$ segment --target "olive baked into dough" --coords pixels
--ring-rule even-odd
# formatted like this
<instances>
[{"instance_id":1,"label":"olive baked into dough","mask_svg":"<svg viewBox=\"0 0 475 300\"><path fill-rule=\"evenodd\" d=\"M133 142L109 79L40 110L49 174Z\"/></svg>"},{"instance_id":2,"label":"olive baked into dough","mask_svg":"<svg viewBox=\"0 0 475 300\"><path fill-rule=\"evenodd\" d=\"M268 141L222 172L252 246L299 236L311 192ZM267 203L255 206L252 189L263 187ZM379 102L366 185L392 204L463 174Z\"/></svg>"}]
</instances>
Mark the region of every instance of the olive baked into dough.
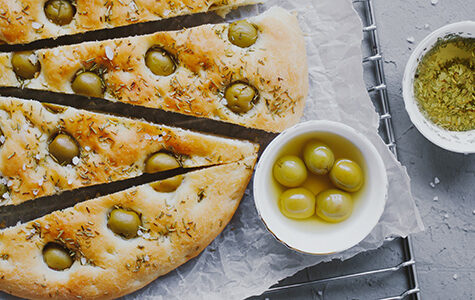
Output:
<instances>
[{"instance_id":1,"label":"olive baked into dough","mask_svg":"<svg viewBox=\"0 0 475 300\"><path fill-rule=\"evenodd\" d=\"M28 200L86 186L110 182L138 176L145 172L152 173L183 167L187 168L233 162L256 152L257 145L249 142L203 134L177 128L82 110L28 100L0 97L0 205L18 204Z\"/></svg>"},{"instance_id":2,"label":"olive baked into dough","mask_svg":"<svg viewBox=\"0 0 475 300\"><path fill-rule=\"evenodd\" d=\"M233 215L251 177L257 154L252 154L237 162L210 167L183 175L182 183L171 193L157 192L149 183L113 194L83 202L63 211L58 211L27 223L14 226L0 231L0 290L20 297L40 299L50 298L59 299L107 299L116 298L139 289L158 277L171 271L199 254L225 227ZM117 210L122 216L117 217Z\"/></svg>"},{"instance_id":3,"label":"olive baked into dough","mask_svg":"<svg viewBox=\"0 0 475 300\"><path fill-rule=\"evenodd\" d=\"M0 54L0 86L12 86L91 96L195 116L209 118L274 132L278 132L298 122L302 114L308 89L308 75L304 40L296 16L281 8L273 7L258 16L228 24L204 25L179 31L159 32L153 34L112 40L91 42L48 49L37 50L14 60L15 53Z\"/></svg>"},{"instance_id":4,"label":"olive baked into dough","mask_svg":"<svg viewBox=\"0 0 475 300\"><path fill-rule=\"evenodd\" d=\"M169 18L184 15L213 11L223 14L227 13L231 8L262 2L257 0L123 0L24 0L0 0L0 43L17 44L27 43L36 40L48 38L56 38L60 36L74 34L89 31Z\"/></svg>"}]
</instances>

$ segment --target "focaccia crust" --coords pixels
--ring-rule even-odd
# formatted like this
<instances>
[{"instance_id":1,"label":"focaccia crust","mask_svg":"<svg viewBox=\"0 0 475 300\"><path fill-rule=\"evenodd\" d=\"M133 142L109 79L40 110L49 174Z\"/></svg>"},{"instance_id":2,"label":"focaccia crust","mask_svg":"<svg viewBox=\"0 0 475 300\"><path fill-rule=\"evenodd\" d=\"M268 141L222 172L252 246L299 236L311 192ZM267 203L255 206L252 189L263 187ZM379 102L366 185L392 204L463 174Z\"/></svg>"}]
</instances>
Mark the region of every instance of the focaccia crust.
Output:
<instances>
[{"instance_id":1,"label":"focaccia crust","mask_svg":"<svg viewBox=\"0 0 475 300\"><path fill-rule=\"evenodd\" d=\"M52 113L37 101L0 97L0 128L3 134L0 140L0 180L8 182L9 192L0 203L0 205L17 204L31 199L81 187L131 178L143 174L145 160L153 153L164 150L177 156L183 167L199 167L236 161L256 152L257 146L249 142L203 134L181 129L132 119L85 111L69 107L62 113ZM81 150L76 165L60 165L49 154L48 146L51 139L58 132L66 132L77 141Z\"/></svg>"},{"instance_id":2,"label":"focaccia crust","mask_svg":"<svg viewBox=\"0 0 475 300\"><path fill-rule=\"evenodd\" d=\"M245 126L278 132L298 122L302 114L308 90L308 74L304 39L296 17L282 8L275 7L258 16L248 20L257 26L259 33L255 44L247 48L241 48L232 44L228 39L228 24L206 25L174 32L158 32L153 34L128 38L85 43L35 51L42 67L39 75L34 79L21 82L17 79L11 65L11 53L0 55L0 86L22 86L30 88L66 93L74 93L70 85L79 70L96 65L105 69L104 79L106 86L105 99L225 121ZM237 114L229 109L223 96L225 89L231 84L238 81L246 82L255 88L259 94L257 102L247 113ZM168 76L158 76L152 73L145 63L144 57L147 51L154 46L159 46L174 56L178 63L176 71Z\"/></svg>"},{"instance_id":3,"label":"focaccia crust","mask_svg":"<svg viewBox=\"0 0 475 300\"><path fill-rule=\"evenodd\" d=\"M186 174L181 186L174 193L158 193L148 185L139 186L122 192L83 202L63 211L56 212L26 224L19 225L0 231L0 289L17 296L38 299L104 299L115 298L139 289L158 277L167 273L199 254L223 229L229 221L237 208L252 174L256 155L235 163L217 166ZM138 237L126 240L114 234L107 226L107 217L110 210L118 206L131 209L141 214L143 226ZM62 271L54 271L45 264L42 254L42 248L49 242L59 242L75 253L75 261L69 269Z\"/></svg>"},{"instance_id":4,"label":"focaccia crust","mask_svg":"<svg viewBox=\"0 0 475 300\"><path fill-rule=\"evenodd\" d=\"M184 15L199 13L216 10L225 10L235 7L257 3L262 1L250 0L106 0L75 0L76 13L71 23L63 26L56 25L47 18L44 12L45 1L31 0L0 0L0 41L10 44L27 43L36 40L48 38L56 38L60 36L67 35L106 28L110 28L143 22L159 20Z\"/></svg>"}]
</instances>

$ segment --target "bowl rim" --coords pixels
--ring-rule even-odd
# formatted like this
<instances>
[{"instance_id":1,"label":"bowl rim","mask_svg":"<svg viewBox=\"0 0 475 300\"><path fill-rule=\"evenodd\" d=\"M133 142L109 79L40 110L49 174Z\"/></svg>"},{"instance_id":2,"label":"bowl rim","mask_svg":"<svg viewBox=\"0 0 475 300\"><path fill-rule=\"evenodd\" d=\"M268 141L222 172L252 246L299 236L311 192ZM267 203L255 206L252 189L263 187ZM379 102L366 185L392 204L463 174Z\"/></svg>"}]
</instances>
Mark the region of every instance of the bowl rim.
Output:
<instances>
[{"instance_id":1,"label":"bowl rim","mask_svg":"<svg viewBox=\"0 0 475 300\"><path fill-rule=\"evenodd\" d=\"M373 144L365 135L346 124L339 122L327 120L312 120L297 124L285 130L272 140L263 152L257 164L253 182L253 193L254 203L259 217L267 229L275 239L290 249L301 253L315 255L326 255L344 251L358 244L368 236L378 223L384 211L386 205L388 194L388 181L385 164L381 156L376 148ZM368 224L358 237L331 251L309 251L301 249L284 240L274 231L266 220L262 211L260 196L261 191L265 186L265 177L269 174L261 174L264 165L272 156L272 154L278 152L283 145L302 134L310 133L312 132L327 132L339 135L348 140L350 136L365 146L369 154L367 155L362 154L365 162L368 162L368 155L371 155L371 162L375 164L375 168L380 176L382 181L381 188L384 194L375 211L375 216Z\"/></svg>"},{"instance_id":2,"label":"bowl rim","mask_svg":"<svg viewBox=\"0 0 475 300\"><path fill-rule=\"evenodd\" d=\"M421 59L427 52L431 50L439 38L444 38L450 35L467 36L475 39L475 21L471 21L467 20L449 24L441 27L433 31L424 38L416 47L411 54L406 64L402 81L402 89L405 108L411 121L421 134L432 143L446 150L458 153L475 153L475 129L467 131L449 131L435 124L425 116L419 107L415 98L413 84L415 72Z\"/></svg>"}]
</instances>

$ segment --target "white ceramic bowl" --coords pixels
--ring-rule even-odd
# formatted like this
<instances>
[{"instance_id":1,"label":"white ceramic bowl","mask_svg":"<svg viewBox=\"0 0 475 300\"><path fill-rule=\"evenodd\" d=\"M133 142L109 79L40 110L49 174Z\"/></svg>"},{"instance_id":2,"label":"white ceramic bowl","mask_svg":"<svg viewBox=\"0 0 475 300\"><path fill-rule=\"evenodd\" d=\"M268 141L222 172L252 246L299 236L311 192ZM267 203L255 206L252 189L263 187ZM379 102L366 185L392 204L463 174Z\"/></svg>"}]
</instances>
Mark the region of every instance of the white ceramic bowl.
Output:
<instances>
[{"instance_id":1,"label":"white ceramic bowl","mask_svg":"<svg viewBox=\"0 0 475 300\"><path fill-rule=\"evenodd\" d=\"M421 133L430 141L440 147L450 151L462 153L475 153L475 130L465 131L459 132L446 130L436 125L431 121L425 117L418 107L414 94L413 82L415 73L419 62L426 53L432 48L439 38L443 38L449 35L457 34L458 36L475 38L475 22L471 21L464 21L444 26L434 31L421 41L414 50L407 63L404 74L402 86L403 86L403 96L406 109L412 122Z\"/></svg>"},{"instance_id":2,"label":"white ceramic bowl","mask_svg":"<svg viewBox=\"0 0 475 300\"><path fill-rule=\"evenodd\" d=\"M298 124L284 131L273 140L264 151L258 163L253 183L255 205L260 216L269 231L280 241L292 249L309 254L326 254L343 251L359 243L370 233L377 223L384 210L387 192L387 179L385 166L378 152L371 142L363 135L345 124L329 121L318 120ZM318 138L327 133L338 135L351 143L359 150L364 164L362 168L365 175L365 186L359 193L358 198L354 203L354 209L352 215L341 223L327 223L316 218L314 223L287 218L280 212L278 202L281 191L277 188L278 184L272 174L273 166L276 160L281 156L284 148L295 144L300 150L300 144L312 138Z\"/></svg>"}]
</instances>

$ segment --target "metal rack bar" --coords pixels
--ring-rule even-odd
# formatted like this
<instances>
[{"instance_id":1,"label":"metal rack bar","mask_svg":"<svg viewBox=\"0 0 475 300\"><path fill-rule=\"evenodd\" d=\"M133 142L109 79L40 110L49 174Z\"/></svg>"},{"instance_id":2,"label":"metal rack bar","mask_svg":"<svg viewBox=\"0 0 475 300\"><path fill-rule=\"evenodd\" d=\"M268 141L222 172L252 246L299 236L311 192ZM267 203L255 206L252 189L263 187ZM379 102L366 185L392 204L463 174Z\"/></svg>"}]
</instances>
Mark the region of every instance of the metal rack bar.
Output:
<instances>
[{"instance_id":1,"label":"metal rack bar","mask_svg":"<svg viewBox=\"0 0 475 300\"><path fill-rule=\"evenodd\" d=\"M398 157L397 148L389 105L389 99L386 87L386 83L383 63L379 38L375 18L374 11L371 0L363 0L366 14L365 13L366 24L369 24L375 28L369 33L372 46L372 57L381 57L381 59L373 60L376 65L376 79L379 86L383 86L385 87L377 90L380 94L380 100L382 107L382 111L380 117L381 121L386 132L387 139L386 144L396 157ZM408 266L408 275L411 285L411 289L407 291L399 297L395 298L387 298L390 299L402 299L408 295L412 294L414 299L419 300L420 298L420 291L417 278L415 263ZM403 238L403 244L406 257L411 261L415 261L412 246L412 241L410 236Z\"/></svg>"},{"instance_id":2,"label":"metal rack bar","mask_svg":"<svg viewBox=\"0 0 475 300\"><path fill-rule=\"evenodd\" d=\"M288 289L295 288L300 288L308 286L314 286L312 285L327 283L333 281L346 279L350 279L362 276L374 275L382 273L393 272L397 271L401 269L415 264L415 260L408 260L410 261L405 261L395 266L379 269L372 270L363 272L349 274L332 277L327 278L323 279L315 280L299 283L289 285L273 287L269 289L266 293L270 293ZM391 298L384 298L385 299L396 299L393 297Z\"/></svg>"},{"instance_id":3,"label":"metal rack bar","mask_svg":"<svg viewBox=\"0 0 475 300\"><path fill-rule=\"evenodd\" d=\"M383 64L384 63L381 51L375 18L372 4L372 0L354 0L353 3L361 3L364 7L364 15L360 16L363 22L363 32L367 35L371 46L371 54L363 59L363 64L370 63L374 63L376 84L367 89L369 93L377 94L380 106L380 115L381 129L383 130L385 142L392 153L397 157L397 149L388 96ZM396 239L400 239L402 243L404 261L397 265L383 268L320 279L286 285L272 287L263 294L267 295L275 293L297 288L311 287L316 285L323 284L346 279L352 279L384 273L389 273L396 272L402 269L406 270L409 286L409 288L399 295L382 298L380 300L392 300L405 299L409 297L416 300L420 300L420 292L415 265L416 264L412 247L412 241L410 236L405 238L397 237L385 239L388 241Z\"/></svg>"}]
</instances>

